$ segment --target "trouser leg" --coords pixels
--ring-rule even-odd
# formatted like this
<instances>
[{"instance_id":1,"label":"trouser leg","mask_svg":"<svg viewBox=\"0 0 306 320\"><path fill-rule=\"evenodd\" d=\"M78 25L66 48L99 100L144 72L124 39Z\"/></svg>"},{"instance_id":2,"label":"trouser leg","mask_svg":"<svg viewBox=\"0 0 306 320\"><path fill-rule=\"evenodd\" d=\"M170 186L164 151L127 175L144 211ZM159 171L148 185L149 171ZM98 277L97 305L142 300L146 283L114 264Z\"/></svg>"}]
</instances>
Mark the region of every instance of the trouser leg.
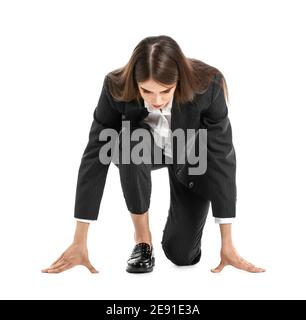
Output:
<instances>
[{"instance_id":1,"label":"trouser leg","mask_svg":"<svg viewBox=\"0 0 306 320\"><path fill-rule=\"evenodd\" d=\"M168 166L169 179L170 183L170 207L169 207L167 220L163 231L162 246L163 249L167 258L177 265L192 265L200 261L201 255L201 242L203 230L209 209L210 201L196 194L179 182L176 177L172 166Z\"/></svg>"},{"instance_id":2,"label":"trouser leg","mask_svg":"<svg viewBox=\"0 0 306 320\"><path fill-rule=\"evenodd\" d=\"M142 214L148 211L150 204L152 186L151 179L151 170L155 170L159 168L166 167L164 163L165 159L164 155L161 159L163 163L157 164L154 163L154 148L159 148L154 143L154 138L150 132L150 144L146 145L147 149L143 152L148 152L151 158L151 163L141 163L137 164L132 161L128 164L122 162L123 142L122 137L123 129L119 135L119 163L114 163L119 169L121 185L127 208L131 213L138 214ZM130 140L130 156L132 150L139 142ZM133 132L136 128L132 128L131 133Z\"/></svg>"}]
</instances>

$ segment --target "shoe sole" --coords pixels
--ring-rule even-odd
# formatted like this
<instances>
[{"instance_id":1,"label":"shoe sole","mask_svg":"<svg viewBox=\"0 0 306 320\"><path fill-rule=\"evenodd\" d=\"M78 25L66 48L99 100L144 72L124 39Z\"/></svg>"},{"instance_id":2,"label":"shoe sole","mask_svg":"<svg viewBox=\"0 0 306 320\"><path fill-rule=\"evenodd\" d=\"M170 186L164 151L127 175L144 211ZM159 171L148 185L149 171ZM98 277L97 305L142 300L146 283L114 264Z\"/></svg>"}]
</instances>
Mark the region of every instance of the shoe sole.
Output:
<instances>
[{"instance_id":1,"label":"shoe sole","mask_svg":"<svg viewBox=\"0 0 306 320\"><path fill-rule=\"evenodd\" d=\"M131 266L127 266L126 271L130 273L145 273L152 272L153 270L153 268L155 264L155 258L152 258L152 266L147 268L134 268Z\"/></svg>"}]
</instances>

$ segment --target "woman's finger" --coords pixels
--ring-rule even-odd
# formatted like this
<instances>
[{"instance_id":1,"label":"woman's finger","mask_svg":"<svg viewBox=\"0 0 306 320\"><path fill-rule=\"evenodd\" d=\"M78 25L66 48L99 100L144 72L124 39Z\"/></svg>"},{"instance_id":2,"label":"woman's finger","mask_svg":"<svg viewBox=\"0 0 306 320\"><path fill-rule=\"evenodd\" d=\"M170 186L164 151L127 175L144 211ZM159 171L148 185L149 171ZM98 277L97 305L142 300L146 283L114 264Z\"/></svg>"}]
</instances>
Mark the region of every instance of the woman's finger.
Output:
<instances>
[{"instance_id":1,"label":"woman's finger","mask_svg":"<svg viewBox=\"0 0 306 320\"><path fill-rule=\"evenodd\" d=\"M59 268L68 263L70 263L66 260L62 259L54 265L49 267L49 268L46 269L51 270Z\"/></svg>"},{"instance_id":2,"label":"woman's finger","mask_svg":"<svg viewBox=\"0 0 306 320\"><path fill-rule=\"evenodd\" d=\"M64 254L63 254L55 261L47 268L42 269L41 272L45 273L46 272L51 268L52 268L58 265L58 264L64 262L62 261L63 259Z\"/></svg>"},{"instance_id":3,"label":"woman's finger","mask_svg":"<svg viewBox=\"0 0 306 320\"><path fill-rule=\"evenodd\" d=\"M68 261L62 258L62 259L55 264L50 267L52 268L57 268L64 264L68 263Z\"/></svg>"},{"instance_id":4,"label":"woman's finger","mask_svg":"<svg viewBox=\"0 0 306 320\"><path fill-rule=\"evenodd\" d=\"M67 262L68 261L63 258L62 258L60 259L56 262L51 265L50 268L54 268L59 266Z\"/></svg>"},{"instance_id":5,"label":"woman's finger","mask_svg":"<svg viewBox=\"0 0 306 320\"><path fill-rule=\"evenodd\" d=\"M248 272L257 273L265 272L265 269L254 266L248 270L250 271Z\"/></svg>"},{"instance_id":6,"label":"woman's finger","mask_svg":"<svg viewBox=\"0 0 306 320\"><path fill-rule=\"evenodd\" d=\"M92 264L88 261L84 263L84 266L88 268L88 270L92 273L99 273L99 271L94 268Z\"/></svg>"},{"instance_id":7,"label":"woman's finger","mask_svg":"<svg viewBox=\"0 0 306 320\"><path fill-rule=\"evenodd\" d=\"M48 273L60 273L69 269L73 266L72 265L71 263L67 263L59 267L50 269L49 268Z\"/></svg>"},{"instance_id":8,"label":"woman's finger","mask_svg":"<svg viewBox=\"0 0 306 320\"><path fill-rule=\"evenodd\" d=\"M61 259L57 262L55 262L50 266L41 270L41 272L45 273L49 272L47 271L57 266L62 264L63 262Z\"/></svg>"},{"instance_id":9,"label":"woman's finger","mask_svg":"<svg viewBox=\"0 0 306 320\"><path fill-rule=\"evenodd\" d=\"M51 266L53 266L57 263L63 258L64 254L64 252L58 259L51 264Z\"/></svg>"},{"instance_id":10,"label":"woman's finger","mask_svg":"<svg viewBox=\"0 0 306 320\"><path fill-rule=\"evenodd\" d=\"M248 264L243 261L241 262L236 265L233 265L239 269L250 272L255 273L264 272L265 270L261 268L256 267L256 266L251 264L251 265Z\"/></svg>"},{"instance_id":11,"label":"woman's finger","mask_svg":"<svg viewBox=\"0 0 306 320\"><path fill-rule=\"evenodd\" d=\"M250 266L255 267L255 265L246 260L242 258L241 257L241 261L246 264Z\"/></svg>"},{"instance_id":12,"label":"woman's finger","mask_svg":"<svg viewBox=\"0 0 306 320\"><path fill-rule=\"evenodd\" d=\"M222 260L220 263L216 268L210 270L212 271L210 272L217 273L221 272L226 265Z\"/></svg>"}]
</instances>

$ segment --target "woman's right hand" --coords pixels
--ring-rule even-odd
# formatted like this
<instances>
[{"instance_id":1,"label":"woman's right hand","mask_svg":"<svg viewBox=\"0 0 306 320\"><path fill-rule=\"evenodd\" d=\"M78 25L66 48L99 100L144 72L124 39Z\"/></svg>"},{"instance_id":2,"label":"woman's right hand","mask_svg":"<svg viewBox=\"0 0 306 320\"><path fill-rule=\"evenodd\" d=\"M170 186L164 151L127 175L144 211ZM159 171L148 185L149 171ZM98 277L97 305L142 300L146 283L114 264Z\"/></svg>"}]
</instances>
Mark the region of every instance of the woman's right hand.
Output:
<instances>
[{"instance_id":1,"label":"woman's right hand","mask_svg":"<svg viewBox=\"0 0 306 320\"><path fill-rule=\"evenodd\" d=\"M42 270L43 273L59 273L65 271L74 267L78 265L82 265L88 268L91 273L99 273L92 265L89 260L88 255L88 250L86 244L72 243L62 255L49 267Z\"/></svg>"}]
</instances>

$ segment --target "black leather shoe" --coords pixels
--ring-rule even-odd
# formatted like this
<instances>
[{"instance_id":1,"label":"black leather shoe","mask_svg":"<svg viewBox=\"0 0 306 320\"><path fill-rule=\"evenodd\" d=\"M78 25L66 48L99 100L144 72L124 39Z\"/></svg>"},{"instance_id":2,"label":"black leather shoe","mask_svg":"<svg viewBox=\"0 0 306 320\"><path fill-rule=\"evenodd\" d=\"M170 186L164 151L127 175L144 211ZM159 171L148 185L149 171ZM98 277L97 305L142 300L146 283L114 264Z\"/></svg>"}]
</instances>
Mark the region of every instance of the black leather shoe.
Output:
<instances>
[{"instance_id":1,"label":"black leather shoe","mask_svg":"<svg viewBox=\"0 0 306 320\"><path fill-rule=\"evenodd\" d=\"M137 244L136 244L127 262L127 266L126 271L132 273L144 273L153 271L153 267L155 264L155 260L153 246L150 249L150 245L146 243L139 243Z\"/></svg>"}]
</instances>

